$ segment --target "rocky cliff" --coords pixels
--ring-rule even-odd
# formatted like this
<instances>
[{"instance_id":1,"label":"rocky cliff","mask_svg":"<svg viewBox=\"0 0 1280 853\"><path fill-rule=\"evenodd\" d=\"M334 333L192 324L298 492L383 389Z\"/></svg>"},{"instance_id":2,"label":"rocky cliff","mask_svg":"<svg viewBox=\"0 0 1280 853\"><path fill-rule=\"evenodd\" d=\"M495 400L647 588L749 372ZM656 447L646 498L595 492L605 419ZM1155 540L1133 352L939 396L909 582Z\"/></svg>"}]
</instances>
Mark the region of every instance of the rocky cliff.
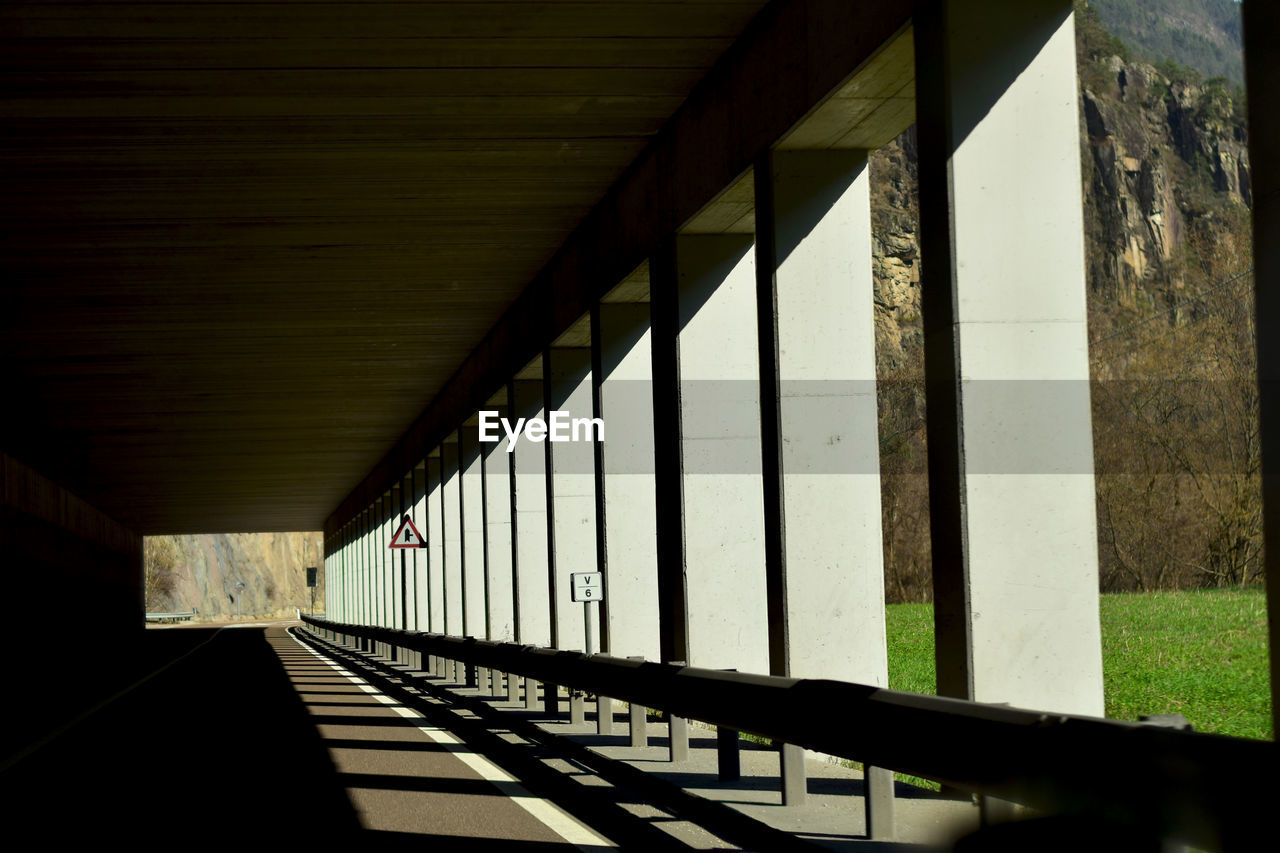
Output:
<instances>
[{"instance_id":1,"label":"rocky cliff","mask_svg":"<svg viewBox=\"0 0 1280 853\"><path fill-rule=\"evenodd\" d=\"M148 610L199 611L201 620L293 616L295 606L306 613L310 605L310 591L306 586L306 567L323 565L321 533L241 533L162 537L150 537L148 555L164 554L150 563L170 563L171 582L164 585L167 589L148 604ZM320 585L316 590L316 613L324 610L324 577L320 571Z\"/></svg>"},{"instance_id":2,"label":"rocky cliff","mask_svg":"<svg viewBox=\"0 0 1280 853\"><path fill-rule=\"evenodd\" d=\"M1175 306L1206 283L1203 264L1195 253L1248 230L1248 211L1252 201L1245 111L1242 92L1225 79L1203 80L1196 72L1165 62L1159 66L1131 58L1125 46L1103 30L1090 10L1083 8L1077 26L1080 85L1081 142L1088 281L1091 294L1091 325L1096 331L1137 316ZM877 350L883 376L917 360L921 339L915 127L871 155ZM1183 319L1176 310L1169 317L1173 323Z\"/></svg>"}]
</instances>

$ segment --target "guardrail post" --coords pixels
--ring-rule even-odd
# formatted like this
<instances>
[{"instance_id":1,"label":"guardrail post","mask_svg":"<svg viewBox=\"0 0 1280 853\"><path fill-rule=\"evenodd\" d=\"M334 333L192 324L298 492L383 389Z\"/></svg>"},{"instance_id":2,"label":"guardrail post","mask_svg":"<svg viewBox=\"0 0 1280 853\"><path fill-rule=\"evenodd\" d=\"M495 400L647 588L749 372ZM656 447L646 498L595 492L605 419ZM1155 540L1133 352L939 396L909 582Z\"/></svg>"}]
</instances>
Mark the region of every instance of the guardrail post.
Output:
<instances>
[{"instance_id":1,"label":"guardrail post","mask_svg":"<svg viewBox=\"0 0 1280 853\"><path fill-rule=\"evenodd\" d=\"M648 746L647 725L647 708L641 704L632 701L629 707L630 746L637 748L644 748Z\"/></svg>"},{"instance_id":2,"label":"guardrail post","mask_svg":"<svg viewBox=\"0 0 1280 853\"><path fill-rule=\"evenodd\" d=\"M739 745L739 731L721 726L717 730L717 754L718 776L721 781L733 781L741 778L741 767Z\"/></svg>"},{"instance_id":3,"label":"guardrail post","mask_svg":"<svg viewBox=\"0 0 1280 853\"><path fill-rule=\"evenodd\" d=\"M569 692L570 717L569 721L571 725L579 725L585 723L585 692L578 690L572 688Z\"/></svg>"},{"instance_id":4,"label":"guardrail post","mask_svg":"<svg viewBox=\"0 0 1280 853\"><path fill-rule=\"evenodd\" d=\"M537 681L530 677L525 677L525 705L526 709L531 711L536 710L537 704Z\"/></svg>"},{"instance_id":5,"label":"guardrail post","mask_svg":"<svg viewBox=\"0 0 1280 853\"><path fill-rule=\"evenodd\" d=\"M449 661L445 658L441 656L436 656L435 660L436 664L436 675L442 679L447 679L449 668Z\"/></svg>"},{"instance_id":6,"label":"guardrail post","mask_svg":"<svg viewBox=\"0 0 1280 853\"><path fill-rule=\"evenodd\" d=\"M668 714L669 762L681 762L687 760L689 747L688 734L688 720Z\"/></svg>"},{"instance_id":7,"label":"guardrail post","mask_svg":"<svg viewBox=\"0 0 1280 853\"><path fill-rule=\"evenodd\" d=\"M895 834L894 817L894 779L893 772L884 768L864 765L864 795L867 838L871 840L892 840Z\"/></svg>"},{"instance_id":8,"label":"guardrail post","mask_svg":"<svg viewBox=\"0 0 1280 853\"><path fill-rule=\"evenodd\" d=\"M487 688L491 688L489 670L485 667L474 667L470 669L473 677L473 686L479 691Z\"/></svg>"},{"instance_id":9,"label":"guardrail post","mask_svg":"<svg viewBox=\"0 0 1280 853\"><path fill-rule=\"evenodd\" d=\"M597 733L602 735L607 734L612 734L613 728L613 699L606 697L597 695Z\"/></svg>"},{"instance_id":10,"label":"guardrail post","mask_svg":"<svg viewBox=\"0 0 1280 853\"><path fill-rule=\"evenodd\" d=\"M519 701L519 686L520 678L514 673L507 673L507 702L516 703Z\"/></svg>"},{"instance_id":11,"label":"guardrail post","mask_svg":"<svg viewBox=\"0 0 1280 853\"><path fill-rule=\"evenodd\" d=\"M462 661L458 660L454 660L452 670L452 681L457 684L461 685L466 683L466 664Z\"/></svg>"},{"instance_id":12,"label":"guardrail post","mask_svg":"<svg viewBox=\"0 0 1280 853\"><path fill-rule=\"evenodd\" d=\"M489 690L491 697L496 698L501 698L502 694L502 682L503 674L500 670L494 669L489 670L490 679Z\"/></svg>"},{"instance_id":13,"label":"guardrail post","mask_svg":"<svg viewBox=\"0 0 1280 853\"><path fill-rule=\"evenodd\" d=\"M804 803L807 795L807 779L803 748L792 744L781 743L780 748L781 791L783 805L800 805Z\"/></svg>"}]
</instances>

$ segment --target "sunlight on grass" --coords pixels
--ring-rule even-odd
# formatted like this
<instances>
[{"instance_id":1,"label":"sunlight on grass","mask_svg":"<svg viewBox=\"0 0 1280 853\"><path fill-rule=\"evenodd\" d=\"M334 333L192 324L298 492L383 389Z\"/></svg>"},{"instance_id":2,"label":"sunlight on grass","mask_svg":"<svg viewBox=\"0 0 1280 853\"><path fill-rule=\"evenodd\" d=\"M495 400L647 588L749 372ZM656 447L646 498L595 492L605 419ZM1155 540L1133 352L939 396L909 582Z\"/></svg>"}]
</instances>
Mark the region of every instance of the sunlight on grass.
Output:
<instances>
[{"instance_id":1,"label":"sunlight on grass","mask_svg":"<svg viewBox=\"0 0 1280 853\"><path fill-rule=\"evenodd\" d=\"M1197 731L1265 739L1270 738L1270 708L1265 595L1261 589L1235 589L1131 594L1111 594L1100 596L1106 715L1112 718L1135 720L1141 715L1180 713L1190 721ZM887 607L889 681L892 689L931 694L935 692L932 604L906 604Z\"/></svg>"}]
</instances>

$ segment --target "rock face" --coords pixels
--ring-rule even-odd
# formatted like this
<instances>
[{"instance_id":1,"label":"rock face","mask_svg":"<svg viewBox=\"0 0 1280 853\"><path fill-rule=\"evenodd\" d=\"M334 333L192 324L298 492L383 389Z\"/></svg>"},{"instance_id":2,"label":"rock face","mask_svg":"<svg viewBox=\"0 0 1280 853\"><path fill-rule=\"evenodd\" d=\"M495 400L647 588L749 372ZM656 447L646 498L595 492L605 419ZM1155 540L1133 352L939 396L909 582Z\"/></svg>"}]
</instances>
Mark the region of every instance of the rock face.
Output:
<instances>
[{"instance_id":1,"label":"rock face","mask_svg":"<svg viewBox=\"0 0 1280 853\"><path fill-rule=\"evenodd\" d=\"M1088 275L1092 289L1106 300L1127 308L1154 307L1173 299L1186 287L1180 251L1190 231L1198 228L1207 233L1227 226L1224 209L1246 210L1251 203L1251 183L1244 114L1224 84L1172 80L1150 65L1110 56L1094 63L1093 87L1083 89L1081 98L1084 126L1086 224L1090 246Z\"/></svg>"},{"instance_id":2,"label":"rock face","mask_svg":"<svg viewBox=\"0 0 1280 853\"><path fill-rule=\"evenodd\" d=\"M1182 68L1175 78L1147 62L1125 60L1107 50L1116 43L1096 40L1094 26L1079 28L1081 140L1088 280L1091 293L1091 327L1104 328L1120 316L1149 313L1177 303L1206 282L1187 280L1187 269L1198 270L1187 238L1199 236L1201 245L1216 243L1224 232L1247 229L1252 196L1245 112L1239 95L1226 80L1204 81ZM915 127L871 155L873 237L877 350L882 375L890 375L917 358L921 340Z\"/></svg>"},{"instance_id":3,"label":"rock face","mask_svg":"<svg viewBox=\"0 0 1280 853\"><path fill-rule=\"evenodd\" d=\"M174 542L176 553L171 607L176 611L198 610L201 619L247 618L293 616L295 606L306 613L310 605L310 591L306 586L306 566L323 566L321 533L233 533L166 537ZM316 612L324 612L324 572L320 571L320 585L316 590Z\"/></svg>"}]
</instances>

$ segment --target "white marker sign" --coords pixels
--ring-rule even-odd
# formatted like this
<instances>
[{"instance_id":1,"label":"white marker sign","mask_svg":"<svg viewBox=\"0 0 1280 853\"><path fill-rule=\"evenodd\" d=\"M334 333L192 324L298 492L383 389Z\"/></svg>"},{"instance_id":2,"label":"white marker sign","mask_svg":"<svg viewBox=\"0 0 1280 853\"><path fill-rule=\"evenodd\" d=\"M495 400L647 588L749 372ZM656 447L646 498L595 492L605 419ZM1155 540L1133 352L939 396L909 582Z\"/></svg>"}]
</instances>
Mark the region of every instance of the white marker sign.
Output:
<instances>
[{"instance_id":1,"label":"white marker sign","mask_svg":"<svg viewBox=\"0 0 1280 853\"><path fill-rule=\"evenodd\" d=\"M580 602L599 601L603 599L602 572L581 572L579 573L571 573L572 591L572 602Z\"/></svg>"}]
</instances>

